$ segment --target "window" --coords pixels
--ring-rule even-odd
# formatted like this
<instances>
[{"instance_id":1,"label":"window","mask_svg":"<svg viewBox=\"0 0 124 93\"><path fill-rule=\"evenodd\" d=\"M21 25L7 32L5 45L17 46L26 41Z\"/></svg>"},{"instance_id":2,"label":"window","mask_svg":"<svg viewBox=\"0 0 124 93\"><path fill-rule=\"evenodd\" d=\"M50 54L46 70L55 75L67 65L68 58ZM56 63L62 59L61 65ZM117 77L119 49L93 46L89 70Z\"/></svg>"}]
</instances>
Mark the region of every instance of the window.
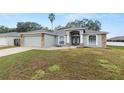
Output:
<instances>
[{"instance_id":1,"label":"window","mask_svg":"<svg viewBox=\"0 0 124 93\"><path fill-rule=\"evenodd\" d=\"M60 44L64 44L64 36L60 36Z\"/></svg>"},{"instance_id":2,"label":"window","mask_svg":"<svg viewBox=\"0 0 124 93\"><path fill-rule=\"evenodd\" d=\"M89 45L96 45L96 35L90 35L89 38Z\"/></svg>"},{"instance_id":3,"label":"window","mask_svg":"<svg viewBox=\"0 0 124 93\"><path fill-rule=\"evenodd\" d=\"M85 29L84 28L83 33L86 33Z\"/></svg>"}]
</instances>

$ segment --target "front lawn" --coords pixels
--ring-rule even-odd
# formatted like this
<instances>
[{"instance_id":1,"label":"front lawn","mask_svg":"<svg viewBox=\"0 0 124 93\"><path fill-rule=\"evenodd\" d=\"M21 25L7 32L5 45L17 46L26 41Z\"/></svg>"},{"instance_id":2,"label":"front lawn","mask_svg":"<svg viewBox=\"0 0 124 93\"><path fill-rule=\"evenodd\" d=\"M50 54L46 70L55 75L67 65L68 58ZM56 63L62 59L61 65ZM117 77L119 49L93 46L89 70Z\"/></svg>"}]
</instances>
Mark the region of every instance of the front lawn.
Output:
<instances>
[{"instance_id":1,"label":"front lawn","mask_svg":"<svg viewBox=\"0 0 124 93\"><path fill-rule=\"evenodd\" d=\"M106 49L96 48L81 48L71 49L51 51L33 50L4 57L0 58L0 79L44 79L53 80L57 79L58 80L62 79L66 80L85 79L110 79L124 79L124 47L114 47L108 46L110 47Z\"/></svg>"}]
</instances>

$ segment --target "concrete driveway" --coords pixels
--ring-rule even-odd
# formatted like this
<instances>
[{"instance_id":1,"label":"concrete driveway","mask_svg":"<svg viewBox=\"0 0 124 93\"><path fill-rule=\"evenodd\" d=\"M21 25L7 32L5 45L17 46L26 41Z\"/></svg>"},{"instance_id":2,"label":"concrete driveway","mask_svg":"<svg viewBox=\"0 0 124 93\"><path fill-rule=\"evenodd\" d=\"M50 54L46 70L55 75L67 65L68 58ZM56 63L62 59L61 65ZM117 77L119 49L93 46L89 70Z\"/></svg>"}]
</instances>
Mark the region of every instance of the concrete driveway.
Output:
<instances>
[{"instance_id":1,"label":"concrete driveway","mask_svg":"<svg viewBox=\"0 0 124 93\"><path fill-rule=\"evenodd\" d=\"M33 50L31 49L40 50L55 50L66 49L77 48L75 46L72 46L68 47L55 47L45 48L41 48L27 47L17 47L5 49L0 50L0 57L1 57L13 54L20 53L26 51Z\"/></svg>"},{"instance_id":2,"label":"concrete driveway","mask_svg":"<svg viewBox=\"0 0 124 93\"><path fill-rule=\"evenodd\" d=\"M14 47L16 48L12 48L4 49L0 50L0 57L1 57L13 54L20 53L26 51L32 50L32 48L22 47Z\"/></svg>"}]
</instances>

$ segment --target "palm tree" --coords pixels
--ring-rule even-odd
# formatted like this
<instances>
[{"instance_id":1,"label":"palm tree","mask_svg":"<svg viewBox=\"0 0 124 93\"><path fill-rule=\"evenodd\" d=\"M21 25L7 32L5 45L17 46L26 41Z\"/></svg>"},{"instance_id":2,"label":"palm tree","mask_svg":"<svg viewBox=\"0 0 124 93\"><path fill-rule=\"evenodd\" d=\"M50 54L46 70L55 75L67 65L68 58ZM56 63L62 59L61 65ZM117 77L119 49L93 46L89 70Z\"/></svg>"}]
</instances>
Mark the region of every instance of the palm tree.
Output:
<instances>
[{"instance_id":1,"label":"palm tree","mask_svg":"<svg viewBox=\"0 0 124 93\"><path fill-rule=\"evenodd\" d=\"M48 17L51 23L51 28L53 31L53 22L55 19L55 14L51 13L50 13Z\"/></svg>"}]
</instances>

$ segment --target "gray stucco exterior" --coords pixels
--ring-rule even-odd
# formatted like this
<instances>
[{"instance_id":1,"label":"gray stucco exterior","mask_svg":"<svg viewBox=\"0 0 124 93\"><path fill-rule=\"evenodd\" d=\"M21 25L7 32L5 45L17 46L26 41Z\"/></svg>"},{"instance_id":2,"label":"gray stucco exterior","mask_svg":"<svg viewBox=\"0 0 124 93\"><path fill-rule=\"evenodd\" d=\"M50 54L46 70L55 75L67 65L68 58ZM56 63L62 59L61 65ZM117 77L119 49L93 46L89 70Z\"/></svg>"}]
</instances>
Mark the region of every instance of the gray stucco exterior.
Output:
<instances>
[{"instance_id":1,"label":"gray stucco exterior","mask_svg":"<svg viewBox=\"0 0 124 93\"><path fill-rule=\"evenodd\" d=\"M85 30L87 29L81 28L67 28L65 29L60 29L56 31L51 32L49 31L40 30L32 31L21 33L14 33L0 34L0 37L5 37L7 39L8 45L9 46L13 46L15 45L14 42L15 39L19 39L20 43L21 46L30 47L45 47L62 46L71 46L88 47L105 47L106 45L106 38L107 32L99 31ZM3 44L1 43L0 43L1 46ZM5 40L4 44L6 42Z\"/></svg>"},{"instance_id":2,"label":"gray stucco exterior","mask_svg":"<svg viewBox=\"0 0 124 93\"><path fill-rule=\"evenodd\" d=\"M88 41L89 43L89 35L84 35L83 39L84 38L83 40L85 48L86 47L102 47L102 43L101 40L102 42L101 35L94 35L97 37L96 40L96 45L89 45Z\"/></svg>"},{"instance_id":3,"label":"gray stucco exterior","mask_svg":"<svg viewBox=\"0 0 124 93\"><path fill-rule=\"evenodd\" d=\"M51 47L56 46L56 36L47 34L45 34L45 42L44 40L45 46L43 47Z\"/></svg>"},{"instance_id":4,"label":"gray stucco exterior","mask_svg":"<svg viewBox=\"0 0 124 93\"><path fill-rule=\"evenodd\" d=\"M57 40L58 38L60 42L56 43L59 45L63 45L61 46L67 45L65 46L70 46L74 45L82 47L104 47L106 43L106 42L104 42L104 43L104 45L102 41L103 41L102 37L103 35L106 36L107 32L99 31L85 30L87 29L81 28L70 28L66 29L60 29L59 31L55 32L58 36ZM64 38L64 44L61 44L60 37L61 36L65 37ZM95 40L91 40L91 35L94 39ZM73 33L73 37L72 34L74 31L75 35ZM105 41L106 41L106 39L105 37L104 40ZM74 44L74 42L76 43L78 44Z\"/></svg>"}]
</instances>

